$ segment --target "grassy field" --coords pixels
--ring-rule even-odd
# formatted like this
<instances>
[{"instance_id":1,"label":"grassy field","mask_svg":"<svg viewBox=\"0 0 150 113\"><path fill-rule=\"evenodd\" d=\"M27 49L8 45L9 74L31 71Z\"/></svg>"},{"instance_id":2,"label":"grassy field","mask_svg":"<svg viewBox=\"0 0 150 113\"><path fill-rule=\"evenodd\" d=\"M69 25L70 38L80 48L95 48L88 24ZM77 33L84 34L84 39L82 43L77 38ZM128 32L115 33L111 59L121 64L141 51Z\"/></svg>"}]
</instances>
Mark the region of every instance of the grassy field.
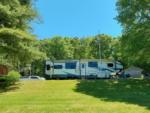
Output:
<instances>
[{"instance_id":1,"label":"grassy field","mask_svg":"<svg viewBox=\"0 0 150 113\"><path fill-rule=\"evenodd\" d=\"M150 81L146 80L96 80L90 80L92 81L85 80L81 81L75 80L53 80L51 81L25 81L21 82L15 87L10 88L9 90L0 92L0 113L150 113Z\"/></svg>"}]
</instances>

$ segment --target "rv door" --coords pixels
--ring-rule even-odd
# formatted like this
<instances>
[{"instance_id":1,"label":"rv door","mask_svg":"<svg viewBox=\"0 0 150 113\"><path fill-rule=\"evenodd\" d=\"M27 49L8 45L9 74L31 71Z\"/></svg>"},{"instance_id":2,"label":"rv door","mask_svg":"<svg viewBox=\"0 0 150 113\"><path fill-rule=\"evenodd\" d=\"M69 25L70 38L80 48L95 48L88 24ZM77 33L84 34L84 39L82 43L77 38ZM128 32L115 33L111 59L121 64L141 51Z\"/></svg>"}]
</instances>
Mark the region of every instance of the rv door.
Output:
<instances>
[{"instance_id":1,"label":"rv door","mask_svg":"<svg viewBox=\"0 0 150 113\"><path fill-rule=\"evenodd\" d=\"M46 70L45 68L45 74L49 76L50 76L51 79L53 72L53 63L49 61L46 62L46 68L45 66Z\"/></svg>"},{"instance_id":2,"label":"rv door","mask_svg":"<svg viewBox=\"0 0 150 113\"><path fill-rule=\"evenodd\" d=\"M81 77L87 78L86 77L86 63L82 63L80 64L81 66L80 65L81 70Z\"/></svg>"}]
</instances>

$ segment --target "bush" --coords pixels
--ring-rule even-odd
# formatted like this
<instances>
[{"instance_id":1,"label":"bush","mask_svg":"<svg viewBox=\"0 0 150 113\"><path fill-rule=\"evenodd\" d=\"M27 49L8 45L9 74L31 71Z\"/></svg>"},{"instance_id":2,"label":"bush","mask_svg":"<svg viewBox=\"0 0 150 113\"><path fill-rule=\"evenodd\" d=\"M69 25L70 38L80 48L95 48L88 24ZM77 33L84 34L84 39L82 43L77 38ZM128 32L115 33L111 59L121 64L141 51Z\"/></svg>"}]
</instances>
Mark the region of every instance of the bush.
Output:
<instances>
[{"instance_id":1,"label":"bush","mask_svg":"<svg viewBox=\"0 0 150 113\"><path fill-rule=\"evenodd\" d=\"M0 76L0 88L2 88L2 89L8 86L6 78L6 76L2 76L1 78Z\"/></svg>"},{"instance_id":2,"label":"bush","mask_svg":"<svg viewBox=\"0 0 150 113\"><path fill-rule=\"evenodd\" d=\"M15 82L19 81L20 75L20 73L15 71L10 71L6 77L7 80L10 84L11 85L15 84Z\"/></svg>"},{"instance_id":3,"label":"bush","mask_svg":"<svg viewBox=\"0 0 150 113\"><path fill-rule=\"evenodd\" d=\"M19 82L20 74L18 72L14 71L10 71L7 76L0 77L0 88L5 88L15 84L18 80Z\"/></svg>"}]
</instances>

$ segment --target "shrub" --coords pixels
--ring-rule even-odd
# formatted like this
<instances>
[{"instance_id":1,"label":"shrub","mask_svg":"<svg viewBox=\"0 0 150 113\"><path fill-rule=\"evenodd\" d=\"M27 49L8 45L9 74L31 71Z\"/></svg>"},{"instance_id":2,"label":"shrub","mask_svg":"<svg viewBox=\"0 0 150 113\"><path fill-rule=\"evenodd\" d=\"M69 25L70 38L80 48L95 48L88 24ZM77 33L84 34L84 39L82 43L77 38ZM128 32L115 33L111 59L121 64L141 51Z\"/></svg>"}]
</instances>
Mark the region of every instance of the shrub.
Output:
<instances>
[{"instance_id":1,"label":"shrub","mask_svg":"<svg viewBox=\"0 0 150 113\"><path fill-rule=\"evenodd\" d=\"M18 80L19 82L20 74L18 72L14 71L10 71L7 76L0 77L0 88L5 88L15 84Z\"/></svg>"},{"instance_id":2,"label":"shrub","mask_svg":"<svg viewBox=\"0 0 150 113\"><path fill-rule=\"evenodd\" d=\"M0 76L0 88L4 88L8 86L7 83L6 76L2 76L1 78Z\"/></svg>"},{"instance_id":3,"label":"shrub","mask_svg":"<svg viewBox=\"0 0 150 113\"><path fill-rule=\"evenodd\" d=\"M11 83L9 84L15 84L15 82L19 81L20 75L20 73L16 71L10 71L6 77L7 81Z\"/></svg>"}]
</instances>

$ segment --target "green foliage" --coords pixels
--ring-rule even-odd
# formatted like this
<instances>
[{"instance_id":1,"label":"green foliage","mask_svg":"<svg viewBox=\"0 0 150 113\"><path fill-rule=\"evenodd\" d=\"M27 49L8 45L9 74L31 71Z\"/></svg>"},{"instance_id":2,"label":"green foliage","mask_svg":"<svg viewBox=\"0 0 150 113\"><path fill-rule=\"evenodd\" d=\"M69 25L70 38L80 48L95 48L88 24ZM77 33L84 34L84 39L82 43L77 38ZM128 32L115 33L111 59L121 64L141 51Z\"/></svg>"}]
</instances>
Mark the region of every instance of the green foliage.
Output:
<instances>
[{"instance_id":1,"label":"green foliage","mask_svg":"<svg viewBox=\"0 0 150 113\"><path fill-rule=\"evenodd\" d=\"M111 49L112 37L107 35L102 34L101 36L101 34L96 36L95 37L92 42L91 45L91 49L92 47L91 52L94 56L94 58L100 58L100 55L102 59L109 59L111 56L111 51L112 53Z\"/></svg>"},{"instance_id":2,"label":"green foliage","mask_svg":"<svg viewBox=\"0 0 150 113\"><path fill-rule=\"evenodd\" d=\"M51 55L52 55L54 59L65 59L66 55L66 50L68 50L64 48L68 45L65 44L65 42L61 37L57 36L58 37L53 37L51 40Z\"/></svg>"},{"instance_id":3,"label":"green foliage","mask_svg":"<svg viewBox=\"0 0 150 113\"><path fill-rule=\"evenodd\" d=\"M82 59L99 58L99 43L101 47L102 58L104 59L108 59L112 58L112 49L113 38L110 36L102 34L101 36L101 34L93 37L78 38L76 36L75 38L67 37L62 37L58 36L50 38L51 39L46 39L38 41L35 45L36 47L40 48L41 51L46 53L47 57L52 60L58 59L56 60L63 59ZM98 39L102 40L100 41L102 42L97 42ZM114 49L115 47L115 46L113 47Z\"/></svg>"},{"instance_id":4,"label":"green foliage","mask_svg":"<svg viewBox=\"0 0 150 113\"><path fill-rule=\"evenodd\" d=\"M150 22L150 0L118 0L116 6L117 6L118 14L117 19L124 27L128 29L133 27L134 25L138 24L142 24L148 21Z\"/></svg>"},{"instance_id":5,"label":"green foliage","mask_svg":"<svg viewBox=\"0 0 150 113\"><path fill-rule=\"evenodd\" d=\"M45 74L45 60L43 59L38 60L40 59L33 61L32 64L32 73L33 75L44 76Z\"/></svg>"},{"instance_id":6,"label":"green foliage","mask_svg":"<svg viewBox=\"0 0 150 113\"><path fill-rule=\"evenodd\" d=\"M0 89L3 89L8 86L8 83L5 76L1 76L3 77L0 77Z\"/></svg>"},{"instance_id":7,"label":"green foliage","mask_svg":"<svg viewBox=\"0 0 150 113\"><path fill-rule=\"evenodd\" d=\"M121 61L123 61L122 56L122 51L121 42L121 38L119 37L115 38L113 38L112 41L111 46L112 56L111 57L116 60Z\"/></svg>"},{"instance_id":8,"label":"green foliage","mask_svg":"<svg viewBox=\"0 0 150 113\"><path fill-rule=\"evenodd\" d=\"M128 63L128 65L134 65L132 64L139 66L144 69L149 70L150 64L150 37L149 39L150 33L150 29L148 25L146 29L146 26L144 25L139 25L141 26L136 26L135 29L130 30L130 32L129 32L124 35L123 36L121 40L122 41L123 53L124 61L127 61ZM125 45L127 46L124 46Z\"/></svg>"},{"instance_id":9,"label":"green foliage","mask_svg":"<svg viewBox=\"0 0 150 113\"><path fill-rule=\"evenodd\" d=\"M124 28L124 30L123 35L121 39L122 57L123 61L128 65L135 65L140 67L148 71L149 71L150 63L150 23L150 0L118 0L117 5L118 14L117 19L120 22Z\"/></svg>"},{"instance_id":10,"label":"green foliage","mask_svg":"<svg viewBox=\"0 0 150 113\"><path fill-rule=\"evenodd\" d=\"M20 77L21 76L19 72L15 71L10 71L7 76L8 80L9 80L10 84L14 84L15 82L19 81Z\"/></svg>"},{"instance_id":11,"label":"green foliage","mask_svg":"<svg viewBox=\"0 0 150 113\"><path fill-rule=\"evenodd\" d=\"M0 27L17 28L25 30L29 28L29 24L28 23L36 17L34 16L38 16L37 15L36 11L32 8L31 4L27 3L27 1L26 2L22 0L0 0ZM31 2L31 0L27 0L29 1Z\"/></svg>"},{"instance_id":12,"label":"green foliage","mask_svg":"<svg viewBox=\"0 0 150 113\"><path fill-rule=\"evenodd\" d=\"M0 53L3 54L3 55L6 60L7 58L9 62L15 66L21 63L23 64L30 63L33 59L37 59L41 57L44 57L44 54L40 53L42 52L39 52L37 48L33 47L33 43L35 40L34 36L28 33L17 29L15 30L8 28L3 28L1 29L0 30Z\"/></svg>"},{"instance_id":13,"label":"green foliage","mask_svg":"<svg viewBox=\"0 0 150 113\"><path fill-rule=\"evenodd\" d=\"M2 88L3 89L15 84L15 83L19 81L20 78L20 74L16 71L10 71L7 76L4 76L0 77L0 88Z\"/></svg>"},{"instance_id":14,"label":"green foliage","mask_svg":"<svg viewBox=\"0 0 150 113\"><path fill-rule=\"evenodd\" d=\"M32 3L34 2L31 0L0 0L0 43L0 56L3 61L2 63L4 62L8 63L14 67L14 68L18 68L20 65L24 65L31 62L36 59L45 58L45 54L39 51L38 48L37 48L33 46L35 41L36 41L35 36L33 36L30 32L29 34L30 25L31 24L29 24L31 20L34 20L37 15L37 14L34 8L33 10Z\"/></svg>"}]
</instances>

